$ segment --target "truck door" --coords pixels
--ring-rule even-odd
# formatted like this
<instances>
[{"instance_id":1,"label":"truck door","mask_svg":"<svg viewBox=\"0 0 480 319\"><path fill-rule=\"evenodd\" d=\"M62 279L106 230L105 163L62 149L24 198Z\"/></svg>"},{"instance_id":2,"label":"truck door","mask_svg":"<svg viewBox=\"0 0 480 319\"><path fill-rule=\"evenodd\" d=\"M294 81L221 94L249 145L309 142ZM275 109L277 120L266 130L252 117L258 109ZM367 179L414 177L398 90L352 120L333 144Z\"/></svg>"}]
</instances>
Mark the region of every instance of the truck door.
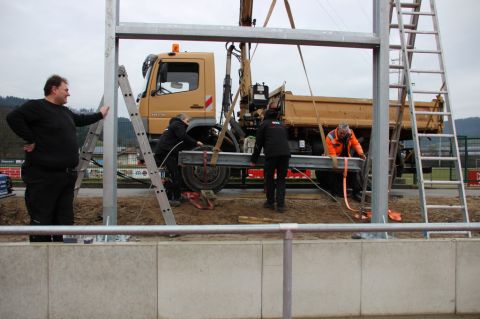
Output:
<instances>
[{"instance_id":1,"label":"truck door","mask_svg":"<svg viewBox=\"0 0 480 319\"><path fill-rule=\"evenodd\" d=\"M149 108L149 130L151 134L161 134L168 125L170 118L175 116L180 113L185 113L192 117L205 117L207 110L205 106L206 102L206 98L204 78L204 61L199 59L180 59L162 59L156 66L156 79L151 84Z\"/></svg>"}]
</instances>

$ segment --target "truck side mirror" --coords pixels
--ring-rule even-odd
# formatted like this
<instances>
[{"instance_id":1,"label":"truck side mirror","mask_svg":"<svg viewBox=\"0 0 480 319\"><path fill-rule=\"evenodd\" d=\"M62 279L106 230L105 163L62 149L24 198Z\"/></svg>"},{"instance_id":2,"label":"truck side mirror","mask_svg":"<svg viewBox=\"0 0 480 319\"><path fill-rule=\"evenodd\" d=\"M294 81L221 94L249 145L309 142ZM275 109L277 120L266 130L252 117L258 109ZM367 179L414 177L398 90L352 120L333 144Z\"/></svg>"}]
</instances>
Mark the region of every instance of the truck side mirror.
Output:
<instances>
[{"instance_id":1,"label":"truck side mirror","mask_svg":"<svg viewBox=\"0 0 480 319\"><path fill-rule=\"evenodd\" d=\"M163 83L167 81L168 65L167 63L163 63L160 65L159 74L160 83Z\"/></svg>"}]
</instances>

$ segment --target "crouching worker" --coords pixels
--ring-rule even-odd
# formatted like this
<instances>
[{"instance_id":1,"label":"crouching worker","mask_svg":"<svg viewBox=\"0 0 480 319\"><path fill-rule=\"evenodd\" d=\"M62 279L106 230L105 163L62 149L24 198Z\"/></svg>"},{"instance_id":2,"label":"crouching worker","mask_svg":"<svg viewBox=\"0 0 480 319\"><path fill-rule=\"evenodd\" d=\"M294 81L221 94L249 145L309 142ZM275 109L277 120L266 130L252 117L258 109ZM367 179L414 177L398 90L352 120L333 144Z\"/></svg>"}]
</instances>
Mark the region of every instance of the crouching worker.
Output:
<instances>
[{"instance_id":1,"label":"crouching worker","mask_svg":"<svg viewBox=\"0 0 480 319\"><path fill-rule=\"evenodd\" d=\"M264 176L266 185L266 201L263 207L273 209L276 201L277 211L281 213L285 211L285 193L286 185L285 180L289 166L290 152L288 141L286 128L278 118L278 113L274 110L267 110L264 115L264 119L258 128L256 134L256 141L253 153L251 157L251 166L255 165L263 147L265 156ZM276 183L274 177L275 169L277 174Z\"/></svg>"},{"instance_id":2,"label":"crouching worker","mask_svg":"<svg viewBox=\"0 0 480 319\"><path fill-rule=\"evenodd\" d=\"M203 146L202 141L197 141L187 134L187 128L190 121L190 117L183 113L182 113L170 119L169 125L162 134L157 143L154 149L156 165L159 167L164 165L167 169L170 179L165 185L167 196L172 207L180 206L181 202L181 196L182 180L180 167L178 164L178 154L180 150L192 148L196 146Z\"/></svg>"},{"instance_id":3,"label":"crouching worker","mask_svg":"<svg viewBox=\"0 0 480 319\"><path fill-rule=\"evenodd\" d=\"M328 151L328 155L332 157L333 167L337 169L337 156L346 157L351 157L352 147L359 157L365 160L366 158L361 145L358 141L353 131L349 128L348 124L340 124L336 129L329 132L326 139ZM362 189L362 185L360 183L359 173L355 172L348 172L347 179L347 186L352 187L352 198L358 201L361 199L360 193ZM330 186L330 190L332 194L342 196L343 173L339 172L335 172L331 175Z\"/></svg>"}]
</instances>

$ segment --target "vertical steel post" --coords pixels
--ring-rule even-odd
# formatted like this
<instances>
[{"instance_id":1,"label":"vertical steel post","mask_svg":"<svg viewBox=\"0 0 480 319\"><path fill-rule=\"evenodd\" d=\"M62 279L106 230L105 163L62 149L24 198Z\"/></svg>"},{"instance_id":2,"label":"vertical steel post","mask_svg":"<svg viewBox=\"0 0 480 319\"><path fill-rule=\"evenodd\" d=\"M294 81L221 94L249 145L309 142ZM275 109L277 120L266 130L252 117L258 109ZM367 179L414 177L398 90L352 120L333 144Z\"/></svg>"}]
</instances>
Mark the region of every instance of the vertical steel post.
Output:
<instances>
[{"instance_id":1,"label":"vertical steel post","mask_svg":"<svg viewBox=\"0 0 480 319\"><path fill-rule=\"evenodd\" d=\"M286 230L284 235L283 268L283 319L292 319L292 244L293 234L291 230Z\"/></svg>"},{"instance_id":2,"label":"vertical steel post","mask_svg":"<svg viewBox=\"0 0 480 319\"><path fill-rule=\"evenodd\" d=\"M116 36L116 27L119 22L119 0L106 0L105 33L105 52L104 75L104 101L105 105L110 107L110 111L104 122L103 157L103 217L104 225L108 219L110 225L117 225L117 181L116 177L117 165L117 129L118 107L118 80L117 76L118 62L118 40Z\"/></svg>"},{"instance_id":3,"label":"vertical steel post","mask_svg":"<svg viewBox=\"0 0 480 319\"><path fill-rule=\"evenodd\" d=\"M380 46L373 50L373 125L372 129L373 151L372 157L373 161L372 168L373 175L372 194L372 208L373 210L372 223L382 223L387 222L388 199L389 135L389 47L389 1L379 0L374 0L373 5L373 31L380 39ZM379 236L386 236L379 232Z\"/></svg>"},{"instance_id":4,"label":"vertical steel post","mask_svg":"<svg viewBox=\"0 0 480 319\"><path fill-rule=\"evenodd\" d=\"M464 141L464 183L467 183L468 181L468 155L469 157L468 150L468 137L466 136L463 137Z\"/></svg>"}]
</instances>

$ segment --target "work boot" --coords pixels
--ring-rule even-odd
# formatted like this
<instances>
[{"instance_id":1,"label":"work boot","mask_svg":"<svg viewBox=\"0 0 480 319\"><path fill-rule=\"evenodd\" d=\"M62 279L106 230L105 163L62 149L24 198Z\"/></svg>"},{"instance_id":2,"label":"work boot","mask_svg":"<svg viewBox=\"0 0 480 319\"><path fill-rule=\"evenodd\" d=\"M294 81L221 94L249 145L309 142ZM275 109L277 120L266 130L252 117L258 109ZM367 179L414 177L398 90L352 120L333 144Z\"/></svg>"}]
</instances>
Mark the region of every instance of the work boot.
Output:
<instances>
[{"instance_id":1,"label":"work boot","mask_svg":"<svg viewBox=\"0 0 480 319\"><path fill-rule=\"evenodd\" d=\"M274 204L273 204L266 202L263 204L263 207L269 209L273 209L271 210L275 209L275 208Z\"/></svg>"},{"instance_id":2,"label":"work boot","mask_svg":"<svg viewBox=\"0 0 480 319\"><path fill-rule=\"evenodd\" d=\"M355 194L352 194L352 199L358 202L361 202L361 198L362 198L361 194L357 193L353 193Z\"/></svg>"},{"instance_id":3,"label":"work boot","mask_svg":"<svg viewBox=\"0 0 480 319\"><path fill-rule=\"evenodd\" d=\"M169 203L171 207L179 207L181 204L181 202L177 200L169 200Z\"/></svg>"}]
</instances>

